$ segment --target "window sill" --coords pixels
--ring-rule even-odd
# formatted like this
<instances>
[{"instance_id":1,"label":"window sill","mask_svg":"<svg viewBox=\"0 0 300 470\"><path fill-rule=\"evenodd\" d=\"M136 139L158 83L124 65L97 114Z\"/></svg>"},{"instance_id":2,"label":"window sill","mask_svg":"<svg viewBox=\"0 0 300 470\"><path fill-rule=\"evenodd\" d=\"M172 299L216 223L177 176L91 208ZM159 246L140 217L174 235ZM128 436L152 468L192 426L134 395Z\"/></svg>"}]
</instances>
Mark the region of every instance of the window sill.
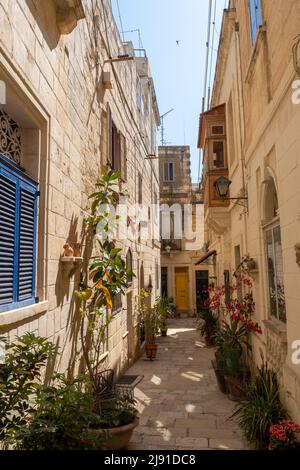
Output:
<instances>
[{"instance_id":1,"label":"window sill","mask_svg":"<svg viewBox=\"0 0 300 470\"><path fill-rule=\"evenodd\" d=\"M0 326L5 326L13 324L30 318L40 314L46 313L48 309L48 301L44 301L39 303L30 306L12 310L0 314Z\"/></svg>"},{"instance_id":2,"label":"window sill","mask_svg":"<svg viewBox=\"0 0 300 470\"><path fill-rule=\"evenodd\" d=\"M287 325L278 320L274 318L271 319L265 320L263 322L266 328L270 330L279 336L284 337L286 337L287 331Z\"/></svg>"}]
</instances>

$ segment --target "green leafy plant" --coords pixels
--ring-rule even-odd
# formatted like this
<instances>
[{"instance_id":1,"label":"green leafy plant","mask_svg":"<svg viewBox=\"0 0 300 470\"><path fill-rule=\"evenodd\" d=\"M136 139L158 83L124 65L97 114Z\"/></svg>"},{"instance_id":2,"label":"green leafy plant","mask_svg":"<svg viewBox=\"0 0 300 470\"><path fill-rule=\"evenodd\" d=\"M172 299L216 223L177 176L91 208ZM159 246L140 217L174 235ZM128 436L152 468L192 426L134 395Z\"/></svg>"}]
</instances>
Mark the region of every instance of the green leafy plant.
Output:
<instances>
[{"instance_id":1,"label":"green leafy plant","mask_svg":"<svg viewBox=\"0 0 300 470\"><path fill-rule=\"evenodd\" d=\"M214 341L218 330L218 324L219 320L218 315L209 309L204 309L200 311L198 315L200 319L199 330L202 336L213 341Z\"/></svg>"},{"instance_id":2,"label":"green leafy plant","mask_svg":"<svg viewBox=\"0 0 300 470\"><path fill-rule=\"evenodd\" d=\"M248 441L259 449L268 449L270 442L270 434L269 430L271 425L278 423L287 417L287 413L280 401L278 380L275 372L269 368L265 362L258 370L255 376L246 388L246 399L237 406L232 416L233 418L237 418L238 423Z\"/></svg>"},{"instance_id":3,"label":"green leafy plant","mask_svg":"<svg viewBox=\"0 0 300 470\"><path fill-rule=\"evenodd\" d=\"M113 319L113 302L116 295L125 293L127 289L127 278L133 276L133 272L126 270L126 264L121 255L121 250L112 239L114 227L119 216L111 217L115 212L120 196L118 185L120 174L112 171L101 176L96 185L98 190L90 196L91 204L91 214L85 219L93 238L101 228L102 239L97 239L97 256L91 260L85 282L76 293L80 303L80 312L82 317L81 326L81 340L83 351L91 382L94 388L94 392L97 393L98 358L101 353L101 348L107 340L107 334L108 328Z\"/></svg>"},{"instance_id":4,"label":"green leafy plant","mask_svg":"<svg viewBox=\"0 0 300 470\"><path fill-rule=\"evenodd\" d=\"M138 316L138 320L141 326L144 328L146 344L155 344L157 336L159 332L160 322L160 318L155 308L151 308L151 305L149 304L150 292L142 288L138 295L136 298L136 309Z\"/></svg>"},{"instance_id":5,"label":"green leafy plant","mask_svg":"<svg viewBox=\"0 0 300 470\"><path fill-rule=\"evenodd\" d=\"M154 309L157 316L158 317L159 327L161 331L167 329L167 319L172 313L172 307L169 298L166 296L158 296L155 300Z\"/></svg>"},{"instance_id":6,"label":"green leafy plant","mask_svg":"<svg viewBox=\"0 0 300 470\"><path fill-rule=\"evenodd\" d=\"M102 409L100 417L101 428L104 429L112 429L110 428L125 426L133 422L138 416L138 412L136 406L136 402L134 398L127 394L122 395L116 395L111 401L109 407Z\"/></svg>"},{"instance_id":7,"label":"green leafy plant","mask_svg":"<svg viewBox=\"0 0 300 470\"><path fill-rule=\"evenodd\" d=\"M56 375L54 385L44 388L38 388L35 403L35 408L31 411L31 415L27 422L20 423L7 441L19 450L94 450L103 448L103 438L91 430L100 424L100 417L92 411L92 395L89 389L89 385L84 377L80 376L71 380L66 379L63 375Z\"/></svg>"},{"instance_id":8,"label":"green leafy plant","mask_svg":"<svg viewBox=\"0 0 300 470\"><path fill-rule=\"evenodd\" d=\"M28 417L32 411L34 406L34 398L39 386L38 384L41 378L41 372L47 361L54 353L54 345L45 339L30 333L24 335L16 338L15 342L9 343L2 338L5 345L5 354L4 363L0 365L0 441L5 439L8 435L12 433L20 426L26 424Z\"/></svg>"}]
</instances>

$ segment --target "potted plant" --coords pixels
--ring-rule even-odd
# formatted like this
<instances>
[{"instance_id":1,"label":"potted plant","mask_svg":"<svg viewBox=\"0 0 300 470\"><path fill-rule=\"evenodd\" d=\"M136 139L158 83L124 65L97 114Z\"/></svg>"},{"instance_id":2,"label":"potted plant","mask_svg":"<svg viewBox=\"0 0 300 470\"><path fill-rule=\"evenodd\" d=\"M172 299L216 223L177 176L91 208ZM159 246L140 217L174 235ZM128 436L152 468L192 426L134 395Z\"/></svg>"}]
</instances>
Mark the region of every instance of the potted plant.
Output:
<instances>
[{"instance_id":1,"label":"potted plant","mask_svg":"<svg viewBox=\"0 0 300 470\"><path fill-rule=\"evenodd\" d=\"M252 319L255 308L251 289L252 285L251 279L245 270L241 268L235 284L227 286L209 286L209 297L206 302L206 306L215 311L222 312L223 318L220 328L215 337L215 341L217 348L216 355L217 369L220 374L223 367L224 376L226 380L230 398L234 400L241 400L244 396L244 386L249 378L249 372L242 361L243 352L251 350L249 336L252 331L261 335L262 331L257 322ZM247 292L242 297L242 291Z\"/></svg>"},{"instance_id":2,"label":"potted plant","mask_svg":"<svg viewBox=\"0 0 300 470\"><path fill-rule=\"evenodd\" d=\"M49 357L53 356L55 348L53 344L44 338L38 337L31 333L26 333L25 335L16 338L15 342L9 343L6 339L1 337L0 341L4 346L5 353L3 362L0 366L0 440L5 448L8 440L16 431L20 425L25 424L34 408L33 398L41 378L41 370L46 364Z\"/></svg>"},{"instance_id":3,"label":"potted plant","mask_svg":"<svg viewBox=\"0 0 300 470\"><path fill-rule=\"evenodd\" d=\"M214 343L215 338L218 328L218 315L208 308L204 309L202 309L199 314L200 321L199 328L201 334L204 338L207 346L212 346Z\"/></svg>"},{"instance_id":4,"label":"potted plant","mask_svg":"<svg viewBox=\"0 0 300 470\"><path fill-rule=\"evenodd\" d=\"M66 379L61 373L53 377L54 382L50 385L46 387L38 387L36 391L36 396L34 402L34 407L27 422L20 423L20 424L12 435L10 443L18 450L52 451L61 450L102 450L107 436L97 434L93 430L101 426L101 421L99 415L94 412L92 408L92 394L87 379L83 376L79 376L73 379Z\"/></svg>"},{"instance_id":5,"label":"potted plant","mask_svg":"<svg viewBox=\"0 0 300 470\"><path fill-rule=\"evenodd\" d=\"M135 275L126 269L126 264L121 254L122 250L118 247L113 239L114 228L117 222L117 217L113 217L116 211L120 196L118 184L119 174L112 171L101 176L97 183L97 191L90 196L91 204L91 215L86 218L88 233L93 239L97 233L96 247L97 245L96 256L92 258L85 278L76 294L80 304L81 322L81 338L82 348L92 387L93 397L96 411L101 417L103 401L101 385L98 379L99 375L98 360L107 341L107 334L109 326L113 319L113 302L116 295L125 294L128 286L127 279ZM121 441L123 430L116 422L115 443L118 433ZM115 397L112 390L111 402L117 403L118 407L117 412L120 413L121 401L116 402ZM132 424L137 419L132 416Z\"/></svg>"},{"instance_id":6,"label":"potted plant","mask_svg":"<svg viewBox=\"0 0 300 470\"><path fill-rule=\"evenodd\" d=\"M160 331L163 337L167 336L167 318L171 313L171 308L170 304L169 299L167 296L158 296L155 301L154 309L158 318Z\"/></svg>"},{"instance_id":7,"label":"potted plant","mask_svg":"<svg viewBox=\"0 0 300 470\"><path fill-rule=\"evenodd\" d=\"M276 424L272 424L269 430L270 438L269 450L291 450L295 449L299 450L300 444L297 440L297 435L300 435L300 426L292 421L290 420L283 420Z\"/></svg>"},{"instance_id":8,"label":"potted plant","mask_svg":"<svg viewBox=\"0 0 300 470\"><path fill-rule=\"evenodd\" d=\"M100 417L101 433L105 439L104 446L104 450L122 450L128 446L134 430L139 423L138 414L135 400L130 395L126 394L124 395L116 395L112 404L112 406L103 410Z\"/></svg>"},{"instance_id":9,"label":"potted plant","mask_svg":"<svg viewBox=\"0 0 300 470\"><path fill-rule=\"evenodd\" d=\"M265 450L269 448L271 439L270 428L273 424L277 424L287 418L287 412L280 402L280 391L276 373L265 363L263 363L249 384L245 388L246 397L242 402L237 405L233 414L232 418L236 419L244 434L249 443L258 449Z\"/></svg>"},{"instance_id":10,"label":"potted plant","mask_svg":"<svg viewBox=\"0 0 300 470\"><path fill-rule=\"evenodd\" d=\"M143 288L139 294L136 300L136 307L137 309L139 322L143 325L145 336L145 349L147 358L151 360L151 361L156 358L157 350L156 337L159 332L159 323L160 319L156 309L151 307L150 298L151 293Z\"/></svg>"}]
</instances>

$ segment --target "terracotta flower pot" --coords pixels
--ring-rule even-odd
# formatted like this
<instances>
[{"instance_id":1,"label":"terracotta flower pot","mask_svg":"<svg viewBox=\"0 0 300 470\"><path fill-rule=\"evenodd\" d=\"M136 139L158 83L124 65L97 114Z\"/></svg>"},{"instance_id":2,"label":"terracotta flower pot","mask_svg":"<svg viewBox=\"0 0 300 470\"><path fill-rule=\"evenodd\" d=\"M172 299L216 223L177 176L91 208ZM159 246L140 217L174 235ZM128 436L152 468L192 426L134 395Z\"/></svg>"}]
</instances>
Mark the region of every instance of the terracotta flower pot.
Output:
<instances>
[{"instance_id":1,"label":"terracotta flower pot","mask_svg":"<svg viewBox=\"0 0 300 470\"><path fill-rule=\"evenodd\" d=\"M120 450L125 449L128 445L132 436L134 430L138 425L140 421L137 417L132 423L119 427L109 429L100 431L108 436L108 437L104 445L105 450Z\"/></svg>"},{"instance_id":2,"label":"terracotta flower pot","mask_svg":"<svg viewBox=\"0 0 300 470\"><path fill-rule=\"evenodd\" d=\"M203 339L205 339L205 343L207 347L209 347L213 346L213 341L211 337L207 336Z\"/></svg>"},{"instance_id":3,"label":"terracotta flower pot","mask_svg":"<svg viewBox=\"0 0 300 470\"><path fill-rule=\"evenodd\" d=\"M219 366L217 362L218 361L213 360L212 363L217 381L219 389L223 394L227 394L227 386L224 374L224 368L220 367Z\"/></svg>"},{"instance_id":4,"label":"terracotta flower pot","mask_svg":"<svg viewBox=\"0 0 300 470\"><path fill-rule=\"evenodd\" d=\"M156 358L157 350L157 345L155 344L146 344L145 348L146 352L146 357L152 361L152 360Z\"/></svg>"}]
</instances>

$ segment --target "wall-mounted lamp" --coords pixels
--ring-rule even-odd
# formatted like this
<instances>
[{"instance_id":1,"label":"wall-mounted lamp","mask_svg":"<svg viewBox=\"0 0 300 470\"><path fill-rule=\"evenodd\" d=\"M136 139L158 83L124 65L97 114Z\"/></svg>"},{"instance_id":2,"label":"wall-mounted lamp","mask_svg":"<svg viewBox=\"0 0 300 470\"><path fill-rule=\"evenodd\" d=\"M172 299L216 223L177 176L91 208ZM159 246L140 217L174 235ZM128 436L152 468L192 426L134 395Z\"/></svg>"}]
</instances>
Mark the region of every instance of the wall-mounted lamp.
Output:
<instances>
[{"instance_id":1,"label":"wall-mounted lamp","mask_svg":"<svg viewBox=\"0 0 300 470\"><path fill-rule=\"evenodd\" d=\"M168 246L165 246L165 250L169 255L171 251L171 246L170 245L166 245Z\"/></svg>"},{"instance_id":2,"label":"wall-mounted lamp","mask_svg":"<svg viewBox=\"0 0 300 470\"><path fill-rule=\"evenodd\" d=\"M214 187L215 187L219 197L223 200L232 200L236 201L236 203L244 207L248 210L248 197L244 197L228 198L229 188L232 183L229 179L224 176L220 176L214 183Z\"/></svg>"}]
</instances>

